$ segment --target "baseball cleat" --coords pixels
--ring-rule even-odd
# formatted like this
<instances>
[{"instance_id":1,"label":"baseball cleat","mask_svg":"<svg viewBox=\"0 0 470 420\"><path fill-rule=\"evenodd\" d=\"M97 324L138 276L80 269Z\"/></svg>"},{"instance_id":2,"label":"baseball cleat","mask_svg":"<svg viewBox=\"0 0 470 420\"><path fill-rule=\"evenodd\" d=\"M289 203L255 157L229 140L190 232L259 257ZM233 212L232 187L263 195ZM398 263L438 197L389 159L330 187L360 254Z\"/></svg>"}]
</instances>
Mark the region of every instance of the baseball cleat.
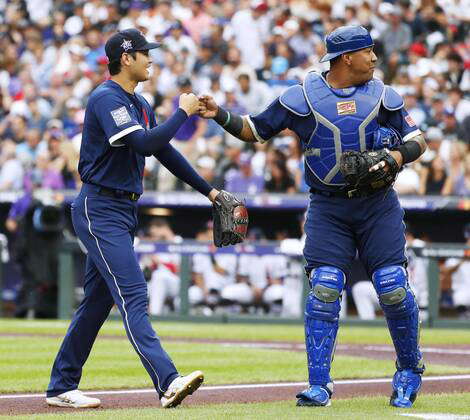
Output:
<instances>
[{"instance_id":1,"label":"baseball cleat","mask_svg":"<svg viewBox=\"0 0 470 420\"><path fill-rule=\"evenodd\" d=\"M405 369L403 370L398 370L393 377L392 384L393 392L390 399L390 405L402 408L410 408L415 400L422 383L421 374L413 372L411 369Z\"/></svg>"},{"instance_id":2,"label":"baseball cleat","mask_svg":"<svg viewBox=\"0 0 470 420\"><path fill-rule=\"evenodd\" d=\"M47 404L51 406L63 407L80 408L92 408L99 407L101 403L99 399L86 396L81 391L77 390L73 390L58 395L53 397L46 398Z\"/></svg>"},{"instance_id":3,"label":"baseball cleat","mask_svg":"<svg viewBox=\"0 0 470 420\"><path fill-rule=\"evenodd\" d=\"M313 385L301 392L296 395L296 398L298 398L296 405L299 406L331 406L331 394L327 387L317 385Z\"/></svg>"},{"instance_id":4,"label":"baseball cleat","mask_svg":"<svg viewBox=\"0 0 470 420\"><path fill-rule=\"evenodd\" d=\"M170 408L178 406L183 400L187 396L193 394L193 392L197 390L202 383L204 379L204 374L200 371L195 371L186 376L181 376L174 379L161 399L162 408Z\"/></svg>"}]
</instances>

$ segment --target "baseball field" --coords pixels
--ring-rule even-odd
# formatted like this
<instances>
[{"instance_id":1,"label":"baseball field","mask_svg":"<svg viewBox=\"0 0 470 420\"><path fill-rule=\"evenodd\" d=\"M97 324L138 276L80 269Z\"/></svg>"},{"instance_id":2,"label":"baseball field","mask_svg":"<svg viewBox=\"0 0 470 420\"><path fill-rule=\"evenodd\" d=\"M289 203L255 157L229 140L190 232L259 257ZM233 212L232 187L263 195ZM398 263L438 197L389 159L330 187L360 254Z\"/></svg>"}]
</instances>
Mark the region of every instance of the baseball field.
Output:
<instances>
[{"instance_id":1,"label":"baseball field","mask_svg":"<svg viewBox=\"0 0 470 420\"><path fill-rule=\"evenodd\" d=\"M175 410L161 410L149 378L126 337L121 322L109 320L103 328L83 372L81 389L101 399L102 405L97 409L81 410L50 408L45 403L44 392L47 386L51 365L69 322L0 320L0 418L69 419L153 419L157 418L180 419L300 419L305 418L346 419L470 419L470 330L422 329L421 342L427 366L421 394L411 410L398 409L388 406L391 378L394 372L394 352L386 328L341 327L333 369L335 392L331 408L299 408L295 406L295 394L306 386L306 357L303 344L303 329L301 325L282 325L208 324L159 322L153 324L164 345L183 375L199 368L206 374L204 385Z\"/></svg>"}]
</instances>

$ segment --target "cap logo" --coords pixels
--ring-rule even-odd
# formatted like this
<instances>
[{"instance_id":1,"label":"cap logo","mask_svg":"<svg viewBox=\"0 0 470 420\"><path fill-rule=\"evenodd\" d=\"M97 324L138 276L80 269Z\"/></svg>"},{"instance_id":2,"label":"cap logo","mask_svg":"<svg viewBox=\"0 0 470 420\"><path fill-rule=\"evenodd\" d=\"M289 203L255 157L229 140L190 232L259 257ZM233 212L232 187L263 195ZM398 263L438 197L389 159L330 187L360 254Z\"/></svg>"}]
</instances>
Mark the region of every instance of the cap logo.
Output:
<instances>
[{"instance_id":1,"label":"cap logo","mask_svg":"<svg viewBox=\"0 0 470 420\"><path fill-rule=\"evenodd\" d=\"M131 40L128 40L124 39L121 45L121 46L126 52L131 49L133 48Z\"/></svg>"}]
</instances>

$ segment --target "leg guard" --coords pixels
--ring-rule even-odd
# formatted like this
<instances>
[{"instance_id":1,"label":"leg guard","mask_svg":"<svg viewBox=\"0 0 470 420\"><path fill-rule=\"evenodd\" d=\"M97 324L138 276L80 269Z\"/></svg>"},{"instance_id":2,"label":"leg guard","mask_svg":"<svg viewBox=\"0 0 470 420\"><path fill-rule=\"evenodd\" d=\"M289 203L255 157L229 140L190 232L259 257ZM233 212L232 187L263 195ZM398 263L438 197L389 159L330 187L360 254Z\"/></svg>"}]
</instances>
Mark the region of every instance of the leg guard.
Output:
<instances>
[{"instance_id":1,"label":"leg guard","mask_svg":"<svg viewBox=\"0 0 470 420\"><path fill-rule=\"evenodd\" d=\"M401 266L391 266L377 269L372 275L374 286L378 295L380 304L384 312L397 355L397 370L410 369L416 373L422 373L424 370L421 353L419 347L419 310L414 296L408 284L407 276L405 268Z\"/></svg>"},{"instance_id":2,"label":"leg guard","mask_svg":"<svg viewBox=\"0 0 470 420\"><path fill-rule=\"evenodd\" d=\"M308 361L309 379L310 385L320 385L326 387L329 385L330 394L332 391L332 385L329 373L334 353L338 328L338 323L340 308L340 298L345 282L345 274L340 270L331 266L321 266L313 271L311 275L311 290L306 300L305 323L306 348Z\"/></svg>"}]
</instances>

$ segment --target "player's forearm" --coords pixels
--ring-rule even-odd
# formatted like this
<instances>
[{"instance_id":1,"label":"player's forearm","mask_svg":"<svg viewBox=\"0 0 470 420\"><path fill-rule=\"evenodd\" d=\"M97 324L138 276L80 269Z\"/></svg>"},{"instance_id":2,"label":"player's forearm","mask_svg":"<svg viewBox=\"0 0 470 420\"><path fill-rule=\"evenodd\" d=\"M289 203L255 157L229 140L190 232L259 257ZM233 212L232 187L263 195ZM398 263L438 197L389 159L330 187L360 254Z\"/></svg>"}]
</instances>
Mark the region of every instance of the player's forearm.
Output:
<instances>
[{"instance_id":1,"label":"player's forearm","mask_svg":"<svg viewBox=\"0 0 470 420\"><path fill-rule=\"evenodd\" d=\"M222 128L234 136L245 142L256 142L257 140L254 135L248 123L247 119L233 112L226 110L219 106L217 114L214 119Z\"/></svg>"},{"instance_id":2,"label":"player's forearm","mask_svg":"<svg viewBox=\"0 0 470 420\"><path fill-rule=\"evenodd\" d=\"M151 156L167 146L183 123L187 120L188 116L185 111L180 108L179 107L170 118L162 124L149 130L137 130L126 135L125 139L136 152L145 156Z\"/></svg>"},{"instance_id":3,"label":"player's forearm","mask_svg":"<svg viewBox=\"0 0 470 420\"><path fill-rule=\"evenodd\" d=\"M407 141L402 145L397 148L403 158L403 164L409 163L414 161L418 159L425 151L427 147L425 140L422 134L420 134Z\"/></svg>"},{"instance_id":4,"label":"player's forearm","mask_svg":"<svg viewBox=\"0 0 470 420\"><path fill-rule=\"evenodd\" d=\"M166 144L163 148L153 154L171 173L193 188L211 199L211 194L213 195L214 189L198 174L184 157L170 144Z\"/></svg>"}]
</instances>

